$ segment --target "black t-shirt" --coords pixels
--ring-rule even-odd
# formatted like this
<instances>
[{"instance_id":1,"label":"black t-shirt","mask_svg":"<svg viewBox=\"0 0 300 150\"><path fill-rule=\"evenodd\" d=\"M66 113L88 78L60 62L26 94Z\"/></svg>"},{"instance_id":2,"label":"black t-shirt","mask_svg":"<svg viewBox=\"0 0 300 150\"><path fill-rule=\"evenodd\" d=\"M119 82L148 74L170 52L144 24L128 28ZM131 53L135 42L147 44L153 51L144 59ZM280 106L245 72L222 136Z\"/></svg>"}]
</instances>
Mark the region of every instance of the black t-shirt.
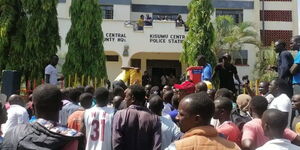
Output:
<instances>
[{"instance_id":1,"label":"black t-shirt","mask_svg":"<svg viewBox=\"0 0 300 150\"><path fill-rule=\"evenodd\" d=\"M215 68L215 72L217 72L220 80L220 88L226 88L232 91L232 92L236 92L236 89L234 83L233 75L236 74L237 74L237 69L234 65L230 64L228 66L224 66L224 68L222 64L218 64Z\"/></svg>"}]
</instances>

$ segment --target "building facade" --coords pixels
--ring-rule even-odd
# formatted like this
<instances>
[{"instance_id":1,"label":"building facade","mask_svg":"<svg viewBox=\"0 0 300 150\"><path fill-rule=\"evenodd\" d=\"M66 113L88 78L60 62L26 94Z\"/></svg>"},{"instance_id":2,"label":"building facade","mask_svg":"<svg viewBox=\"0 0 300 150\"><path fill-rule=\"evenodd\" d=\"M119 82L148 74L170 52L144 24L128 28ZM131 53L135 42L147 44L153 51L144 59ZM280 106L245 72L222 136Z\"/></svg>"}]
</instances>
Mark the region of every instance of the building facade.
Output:
<instances>
[{"instance_id":1,"label":"building facade","mask_svg":"<svg viewBox=\"0 0 300 150\"><path fill-rule=\"evenodd\" d=\"M152 75L153 80L159 83L160 77L164 74L168 75L172 74L178 76L185 72L186 66L179 61L180 54L183 50L182 43L187 33L184 26L177 26L174 21L178 15L181 15L184 21L186 21L188 12L187 6L190 0L99 0L103 11L103 22L102 27L104 35L104 47L107 58L107 68L109 80L113 80L121 71L120 66L131 66L140 67L142 72L147 71ZM213 0L212 2L215 9L212 19L219 15L231 15L236 22L248 21L252 22L262 41L267 45L276 40L282 39L288 42L291 37L298 34L297 5L296 0L266 0L262 1L256 0ZM65 52L69 49L65 43L65 39L71 25L69 14L69 8L71 4L71 0L61 0L57 8L58 14L60 34L62 41L61 51ZM240 77L246 75L252 76L255 63L257 48L251 45L245 45L240 53L242 57L243 61L238 61L237 66ZM149 15L153 20L152 25L144 26L143 30L138 30L136 22L141 15ZM169 18L164 20L163 18Z\"/></svg>"}]
</instances>

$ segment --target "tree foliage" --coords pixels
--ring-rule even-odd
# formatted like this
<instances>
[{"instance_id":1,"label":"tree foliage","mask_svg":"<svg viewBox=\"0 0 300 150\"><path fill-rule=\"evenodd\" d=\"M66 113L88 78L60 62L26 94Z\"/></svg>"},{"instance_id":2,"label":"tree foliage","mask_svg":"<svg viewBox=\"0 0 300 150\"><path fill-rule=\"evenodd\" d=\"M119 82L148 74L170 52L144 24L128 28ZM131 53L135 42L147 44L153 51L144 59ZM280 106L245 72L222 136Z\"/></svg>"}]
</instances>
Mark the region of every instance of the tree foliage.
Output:
<instances>
[{"instance_id":1,"label":"tree foliage","mask_svg":"<svg viewBox=\"0 0 300 150\"><path fill-rule=\"evenodd\" d=\"M213 50L216 55L217 56L221 54L226 52L230 54L234 52L239 51L243 48L242 47L248 44L254 45L259 47L260 46L260 42L257 37L257 32L254 28L252 24L252 23L249 22L235 23L233 18L230 16L218 16L215 21L214 25L216 30L215 35L216 39L213 46Z\"/></svg>"},{"instance_id":2,"label":"tree foliage","mask_svg":"<svg viewBox=\"0 0 300 150\"><path fill-rule=\"evenodd\" d=\"M274 50L274 44L273 44L269 47L264 47L260 48L260 49L256 55L257 59L254 70L255 76L256 79L262 81L271 81L277 77L278 76L276 72L272 70L269 69L270 66L276 66L277 64L277 58L276 54Z\"/></svg>"},{"instance_id":3,"label":"tree foliage","mask_svg":"<svg viewBox=\"0 0 300 150\"><path fill-rule=\"evenodd\" d=\"M58 26L57 12L56 7L58 3L58 0L22 0L24 8L28 17L26 30L25 32L26 42L25 49L26 53L21 57L24 57L24 73L27 78L36 79L43 77L44 68L48 64L51 57L56 54L58 46L60 46L60 40Z\"/></svg>"},{"instance_id":4,"label":"tree foliage","mask_svg":"<svg viewBox=\"0 0 300 150\"><path fill-rule=\"evenodd\" d=\"M103 79L107 78L106 66L105 64L106 60L104 52L103 43L103 34L101 25L102 21L102 15L100 6L98 0L73 0L70 9L71 22L72 24L66 38L66 42L68 45L68 52L66 56L66 60L63 66L62 70L65 76L73 75L77 74L79 77L83 75L87 77L88 76L92 78Z\"/></svg>"},{"instance_id":5,"label":"tree foliage","mask_svg":"<svg viewBox=\"0 0 300 150\"><path fill-rule=\"evenodd\" d=\"M24 68L23 63L23 57L19 57L24 55L25 39L24 30L25 32L26 22L26 15L22 8L22 4L20 0L0 0L0 70L7 69L19 70L19 71L23 72Z\"/></svg>"},{"instance_id":6,"label":"tree foliage","mask_svg":"<svg viewBox=\"0 0 300 150\"><path fill-rule=\"evenodd\" d=\"M196 65L196 57L201 54L202 55L206 56L207 62L211 63L213 65L217 64L216 63L216 59L213 52L212 51L212 45L214 41L214 28L211 22L211 16L214 10L210 0L193 0L188 4L189 11L187 23L188 28L189 26L189 31L183 43L183 46L184 50L181 55L181 62L188 64L189 66L194 65Z\"/></svg>"}]
</instances>

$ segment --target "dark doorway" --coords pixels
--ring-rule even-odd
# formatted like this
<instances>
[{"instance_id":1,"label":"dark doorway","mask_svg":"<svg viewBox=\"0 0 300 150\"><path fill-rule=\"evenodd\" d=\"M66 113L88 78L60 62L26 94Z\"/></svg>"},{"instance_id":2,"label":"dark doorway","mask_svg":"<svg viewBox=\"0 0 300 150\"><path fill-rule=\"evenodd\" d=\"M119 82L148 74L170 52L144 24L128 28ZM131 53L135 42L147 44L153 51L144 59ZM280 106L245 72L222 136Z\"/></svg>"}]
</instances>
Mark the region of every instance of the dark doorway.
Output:
<instances>
[{"instance_id":1,"label":"dark doorway","mask_svg":"<svg viewBox=\"0 0 300 150\"><path fill-rule=\"evenodd\" d=\"M164 75L168 75L168 76L172 74L175 75L176 78L179 79L181 75L181 63L177 60L147 60L147 71L151 74L152 78L152 85L156 85L160 86L161 84L161 76Z\"/></svg>"}]
</instances>

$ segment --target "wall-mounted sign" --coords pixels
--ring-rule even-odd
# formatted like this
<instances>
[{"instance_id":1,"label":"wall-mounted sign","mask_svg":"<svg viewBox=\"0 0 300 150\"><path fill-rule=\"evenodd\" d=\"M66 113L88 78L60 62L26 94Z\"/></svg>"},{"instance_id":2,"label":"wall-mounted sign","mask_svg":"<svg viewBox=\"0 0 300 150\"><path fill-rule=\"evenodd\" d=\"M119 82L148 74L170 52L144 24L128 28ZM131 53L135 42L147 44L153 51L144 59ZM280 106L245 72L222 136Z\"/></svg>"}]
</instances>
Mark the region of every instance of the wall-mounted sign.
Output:
<instances>
[{"instance_id":1,"label":"wall-mounted sign","mask_svg":"<svg viewBox=\"0 0 300 150\"><path fill-rule=\"evenodd\" d=\"M177 43L181 44L185 38L185 35L165 34L150 34L150 43L168 43L170 44Z\"/></svg>"},{"instance_id":2,"label":"wall-mounted sign","mask_svg":"<svg viewBox=\"0 0 300 150\"><path fill-rule=\"evenodd\" d=\"M126 34L124 33L105 33L105 36L104 41L107 42L126 42Z\"/></svg>"}]
</instances>

